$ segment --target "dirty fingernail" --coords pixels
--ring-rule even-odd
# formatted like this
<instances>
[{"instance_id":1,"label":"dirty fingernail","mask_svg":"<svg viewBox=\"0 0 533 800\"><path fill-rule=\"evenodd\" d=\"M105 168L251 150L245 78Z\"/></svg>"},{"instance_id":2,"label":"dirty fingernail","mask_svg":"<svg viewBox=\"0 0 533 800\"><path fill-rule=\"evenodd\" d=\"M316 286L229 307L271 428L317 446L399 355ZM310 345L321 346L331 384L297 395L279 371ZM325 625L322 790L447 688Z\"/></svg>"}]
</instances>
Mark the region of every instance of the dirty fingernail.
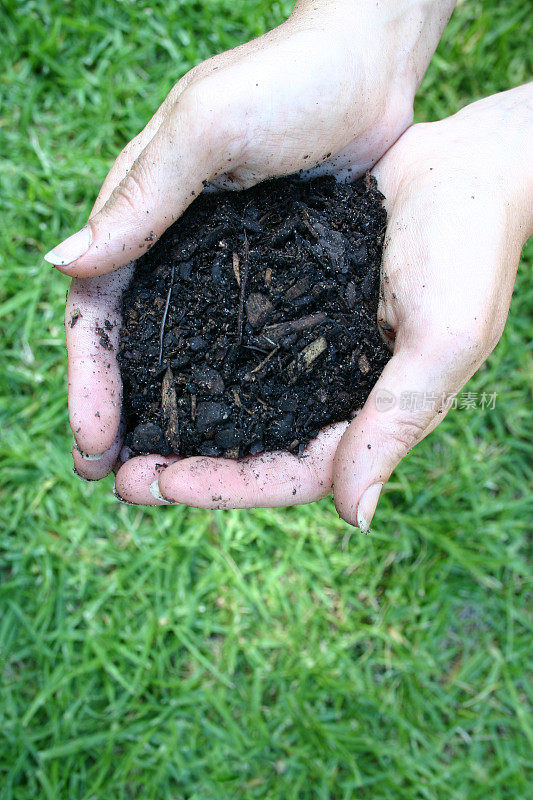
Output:
<instances>
[{"instance_id":1,"label":"dirty fingernail","mask_svg":"<svg viewBox=\"0 0 533 800\"><path fill-rule=\"evenodd\" d=\"M160 493L158 481L157 479L151 483L150 488L150 492L155 499L166 504L175 504L174 501L168 500Z\"/></svg>"},{"instance_id":2,"label":"dirty fingernail","mask_svg":"<svg viewBox=\"0 0 533 800\"><path fill-rule=\"evenodd\" d=\"M83 476L76 470L75 466L73 466L73 472L79 479L80 480L84 482L91 482L89 479Z\"/></svg>"},{"instance_id":3,"label":"dirty fingernail","mask_svg":"<svg viewBox=\"0 0 533 800\"><path fill-rule=\"evenodd\" d=\"M83 459L89 461L98 461L103 457L105 453L95 454L90 454L83 452L75 440L74 439L73 445L74 449L78 452Z\"/></svg>"},{"instance_id":4,"label":"dirty fingernail","mask_svg":"<svg viewBox=\"0 0 533 800\"><path fill-rule=\"evenodd\" d=\"M122 503L128 505L136 505L136 504L126 500L120 496L120 495L116 489L115 483L113 486L112 492L116 499L120 501Z\"/></svg>"},{"instance_id":5,"label":"dirty fingernail","mask_svg":"<svg viewBox=\"0 0 533 800\"><path fill-rule=\"evenodd\" d=\"M64 266L68 265L79 258L87 252L92 242L92 232L89 226L86 226L65 240L46 254L44 259L55 266Z\"/></svg>"},{"instance_id":6,"label":"dirty fingernail","mask_svg":"<svg viewBox=\"0 0 533 800\"><path fill-rule=\"evenodd\" d=\"M363 534L369 533L371 523L374 515L383 485L382 483L376 483L367 488L360 499L357 510L357 524Z\"/></svg>"}]
</instances>

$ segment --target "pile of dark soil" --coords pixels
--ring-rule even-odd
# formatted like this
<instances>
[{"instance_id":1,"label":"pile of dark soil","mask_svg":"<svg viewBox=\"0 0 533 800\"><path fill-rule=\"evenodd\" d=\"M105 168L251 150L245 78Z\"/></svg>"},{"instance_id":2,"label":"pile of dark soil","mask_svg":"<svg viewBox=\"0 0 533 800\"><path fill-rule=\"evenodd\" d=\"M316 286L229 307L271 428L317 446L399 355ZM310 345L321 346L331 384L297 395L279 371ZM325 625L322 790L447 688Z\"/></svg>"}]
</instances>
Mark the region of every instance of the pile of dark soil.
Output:
<instances>
[{"instance_id":1,"label":"pile of dark soil","mask_svg":"<svg viewBox=\"0 0 533 800\"><path fill-rule=\"evenodd\" d=\"M326 424L346 419L364 402L391 354L380 337L376 319L380 268L386 216L374 179L369 175L345 186L326 176L305 182L296 177L268 181L244 192L203 193L136 264L134 277L123 299L123 322L119 353L129 445L136 453L225 455L235 457L283 448L298 453Z\"/></svg>"}]
</instances>

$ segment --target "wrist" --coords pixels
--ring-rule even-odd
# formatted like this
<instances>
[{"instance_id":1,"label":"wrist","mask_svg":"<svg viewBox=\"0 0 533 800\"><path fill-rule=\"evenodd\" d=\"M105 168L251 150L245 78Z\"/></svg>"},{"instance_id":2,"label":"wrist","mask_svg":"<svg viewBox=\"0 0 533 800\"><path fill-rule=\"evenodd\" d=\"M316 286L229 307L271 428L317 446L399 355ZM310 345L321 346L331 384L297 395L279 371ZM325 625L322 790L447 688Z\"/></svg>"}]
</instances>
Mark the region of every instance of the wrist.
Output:
<instances>
[{"instance_id":1,"label":"wrist","mask_svg":"<svg viewBox=\"0 0 533 800\"><path fill-rule=\"evenodd\" d=\"M369 0L364 0L376 17L380 17L386 31L385 38L394 53L395 61L394 81L400 86L411 92L413 99L420 85L456 4L456 0L382 0L377 4Z\"/></svg>"},{"instance_id":2,"label":"wrist","mask_svg":"<svg viewBox=\"0 0 533 800\"><path fill-rule=\"evenodd\" d=\"M425 73L447 23L456 4L456 0L297 0L290 20L300 26L334 31L336 37L340 36L354 52L366 53L369 59L388 61L387 79L412 101Z\"/></svg>"}]
</instances>

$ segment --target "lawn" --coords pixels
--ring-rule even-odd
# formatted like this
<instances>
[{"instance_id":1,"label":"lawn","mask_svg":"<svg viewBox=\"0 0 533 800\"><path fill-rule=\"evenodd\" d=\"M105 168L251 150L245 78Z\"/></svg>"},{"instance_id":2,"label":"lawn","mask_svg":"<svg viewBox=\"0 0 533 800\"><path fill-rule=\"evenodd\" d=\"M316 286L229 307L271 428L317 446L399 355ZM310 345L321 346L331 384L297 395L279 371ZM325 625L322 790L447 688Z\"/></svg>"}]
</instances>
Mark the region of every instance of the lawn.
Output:
<instances>
[{"instance_id":1,"label":"lawn","mask_svg":"<svg viewBox=\"0 0 533 800\"><path fill-rule=\"evenodd\" d=\"M498 347L467 389L498 394L494 410L458 409L400 465L381 500L371 537L364 537L338 519L331 500L288 510L208 512L182 507L152 509L120 505L111 494L112 478L95 485L80 482L72 473L66 402L66 363L62 317L67 280L43 262L42 254L85 221L95 195L116 153L140 128L180 75L198 61L258 34L282 20L292 4L265 0L104 1L3 0L0 11L0 269L0 317L4 350L0 370L0 800L256 800L526 800L532 787L533 693L526 674L532 650L530 534L533 515L531 391L532 246L523 255L508 326ZM533 74L531 17L526 0L464 0L454 14L418 95L415 118L428 121L450 114L474 99L524 82Z\"/></svg>"}]
</instances>

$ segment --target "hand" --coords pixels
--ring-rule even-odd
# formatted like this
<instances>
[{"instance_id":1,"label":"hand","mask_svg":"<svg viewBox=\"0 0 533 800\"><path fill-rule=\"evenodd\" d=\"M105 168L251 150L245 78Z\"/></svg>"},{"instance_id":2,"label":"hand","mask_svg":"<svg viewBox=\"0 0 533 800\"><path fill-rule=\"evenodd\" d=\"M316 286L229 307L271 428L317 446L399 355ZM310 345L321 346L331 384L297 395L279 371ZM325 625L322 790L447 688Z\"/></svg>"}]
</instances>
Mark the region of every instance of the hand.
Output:
<instances>
[{"instance_id":1,"label":"hand","mask_svg":"<svg viewBox=\"0 0 533 800\"><path fill-rule=\"evenodd\" d=\"M95 479L109 473L120 448L119 426L121 389L120 375L115 357L120 321L120 295L131 275L131 267L116 271L146 250L201 191L205 182L242 189L266 178L303 169L356 176L376 162L412 121L413 97L453 7L453 0L359 0L300 0L289 20L263 37L200 64L179 81L144 130L120 154L103 184L87 226L47 254L47 259L65 273L76 277L69 292L65 319L69 360L69 405L71 426L79 449L94 460L74 452L75 466L82 476ZM102 346L101 330L106 319L113 325L109 335L113 351Z\"/></svg>"},{"instance_id":2,"label":"hand","mask_svg":"<svg viewBox=\"0 0 533 800\"><path fill-rule=\"evenodd\" d=\"M239 461L199 457L176 460L162 471L154 466L162 460L152 456L134 458L123 465L116 476L117 492L131 502L150 503L150 482L159 478L153 489L163 499L209 508L276 506L310 502L328 494L334 485L334 501L341 517L367 532L383 485L405 454L442 421L454 396L481 365L497 343L505 325L521 248L533 230L533 150L530 131L533 114L533 83L475 103L449 119L437 123L417 125L408 130L372 171L385 195L389 218L382 272L382 297L378 313L379 321L394 339L394 354L359 415L351 424L342 423L323 430L300 460L287 453L271 453ZM403 409L399 400L403 393L435 399L420 409Z\"/></svg>"}]
</instances>

